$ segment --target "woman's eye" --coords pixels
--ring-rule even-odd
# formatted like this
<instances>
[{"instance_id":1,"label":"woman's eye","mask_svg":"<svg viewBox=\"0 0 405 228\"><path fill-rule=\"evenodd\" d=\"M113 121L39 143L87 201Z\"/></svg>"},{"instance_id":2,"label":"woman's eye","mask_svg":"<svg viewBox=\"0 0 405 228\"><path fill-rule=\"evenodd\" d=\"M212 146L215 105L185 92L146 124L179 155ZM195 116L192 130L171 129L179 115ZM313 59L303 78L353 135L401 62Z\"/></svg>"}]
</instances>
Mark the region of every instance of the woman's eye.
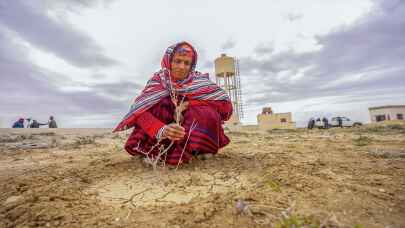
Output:
<instances>
[{"instance_id":1,"label":"woman's eye","mask_svg":"<svg viewBox=\"0 0 405 228\"><path fill-rule=\"evenodd\" d=\"M191 62L190 61L186 61L180 60L175 59L174 62L176 64L181 64L183 61L184 65L189 66L191 65Z\"/></svg>"}]
</instances>

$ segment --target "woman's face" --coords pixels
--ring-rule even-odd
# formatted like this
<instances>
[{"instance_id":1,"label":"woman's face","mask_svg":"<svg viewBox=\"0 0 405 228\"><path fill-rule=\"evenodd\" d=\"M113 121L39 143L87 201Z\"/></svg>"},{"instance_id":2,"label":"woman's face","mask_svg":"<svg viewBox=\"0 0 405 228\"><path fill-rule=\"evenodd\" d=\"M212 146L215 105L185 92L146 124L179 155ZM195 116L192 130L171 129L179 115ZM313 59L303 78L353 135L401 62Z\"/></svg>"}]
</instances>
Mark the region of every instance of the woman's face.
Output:
<instances>
[{"instance_id":1,"label":"woman's face","mask_svg":"<svg viewBox=\"0 0 405 228\"><path fill-rule=\"evenodd\" d=\"M191 68L192 64L192 57L187 55L176 53L175 53L172 59L171 64L171 73L175 80L181 80L186 78Z\"/></svg>"}]
</instances>

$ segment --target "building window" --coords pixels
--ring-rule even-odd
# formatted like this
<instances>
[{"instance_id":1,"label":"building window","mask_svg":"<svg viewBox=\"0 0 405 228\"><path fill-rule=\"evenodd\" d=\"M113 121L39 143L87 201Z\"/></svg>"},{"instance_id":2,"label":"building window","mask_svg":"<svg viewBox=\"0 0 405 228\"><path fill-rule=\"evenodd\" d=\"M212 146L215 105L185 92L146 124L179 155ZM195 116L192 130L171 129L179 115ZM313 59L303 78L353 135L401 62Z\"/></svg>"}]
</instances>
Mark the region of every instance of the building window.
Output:
<instances>
[{"instance_id":1,"label":"building window","mask_svg":"<svg viewBox=\"0 0 405 228\"><path fill-rule=\"evenodd\" d=\"M286 123L287 122L286 118L281 118L280 121L282 123Z\"/></svg>"},{"instance_id":2,"label":"building window","mask_svg":"<svg viewBox=\"0 0 405 228\"><path fill-rule=\"evenodd\" d=\"M403 120L404 118L403 119L403 114L397 114L397 120Z\"/></svg>"},{"instance_id":3,"label":"building window","mask_svg":"<svg viewBox=\"0 0 405 228\"><path fill-rule=\"evenodd\" d=\"M386 120L385 115L376 115L376 122L385 121Z\"/></svg>"}]
</instances>

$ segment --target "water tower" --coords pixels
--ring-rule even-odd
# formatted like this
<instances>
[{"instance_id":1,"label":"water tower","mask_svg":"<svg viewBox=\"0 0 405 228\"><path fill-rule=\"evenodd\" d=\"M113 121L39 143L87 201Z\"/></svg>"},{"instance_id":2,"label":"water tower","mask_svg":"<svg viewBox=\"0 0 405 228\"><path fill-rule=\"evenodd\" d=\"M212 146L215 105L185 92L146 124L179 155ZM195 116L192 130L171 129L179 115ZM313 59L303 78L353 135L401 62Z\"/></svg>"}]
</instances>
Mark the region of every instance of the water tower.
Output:
<instances>
[{"instance_id":1,"label":"water tower","mask_svg":"<svg viewBox=\"0 0 405 228\"><path fill-rule=\"evenodd\" d=\"M240 119L243 118L242 99L240 78L239 71L239 63L237 59L230 57L225 54L221 54L221 56L215 59L215 71L216 81L217 85L224 89L227 93L232 101L233 109L233 114L229 121L227 121L227 125L236 125L240 124Z\"/></svg>"}]
</instances>

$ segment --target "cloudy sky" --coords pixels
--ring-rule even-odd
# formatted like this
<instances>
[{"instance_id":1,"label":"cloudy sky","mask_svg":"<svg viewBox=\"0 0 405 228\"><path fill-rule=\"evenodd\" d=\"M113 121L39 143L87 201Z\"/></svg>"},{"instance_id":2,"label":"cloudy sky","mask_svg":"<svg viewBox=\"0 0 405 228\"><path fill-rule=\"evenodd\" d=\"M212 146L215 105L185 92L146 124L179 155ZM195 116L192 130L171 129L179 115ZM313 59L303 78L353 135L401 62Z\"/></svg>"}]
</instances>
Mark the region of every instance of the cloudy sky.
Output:
<instances>
[{"instance_id":1,"label":"cloudy sky","mask_svg":"<svg viewBox=\"0 0 405 228\"><path fill-rule=\"evenodd\" d=\"M245 115L243 122L247 124L256 124L256 116L264 106L272 106L275 112L293 112L294 118L300 126L312 115L344 115L365 122L369 121L367 107L392 104L405 104L405 2L398 0L309 0L305 1L285 0L216 1L156 0L140 1L111 0L0 0L0 127L9 127L17 117L31 117L44 122L53 114L61 127L113 127L127 111L131 101L143 87L148 79L160 66L160 59L166 47L176 42L186 40L193 44L199 53L198 70L213 74L213 60L223 52L240 59L240 67Z\"/></svg>"}]
</instances>

